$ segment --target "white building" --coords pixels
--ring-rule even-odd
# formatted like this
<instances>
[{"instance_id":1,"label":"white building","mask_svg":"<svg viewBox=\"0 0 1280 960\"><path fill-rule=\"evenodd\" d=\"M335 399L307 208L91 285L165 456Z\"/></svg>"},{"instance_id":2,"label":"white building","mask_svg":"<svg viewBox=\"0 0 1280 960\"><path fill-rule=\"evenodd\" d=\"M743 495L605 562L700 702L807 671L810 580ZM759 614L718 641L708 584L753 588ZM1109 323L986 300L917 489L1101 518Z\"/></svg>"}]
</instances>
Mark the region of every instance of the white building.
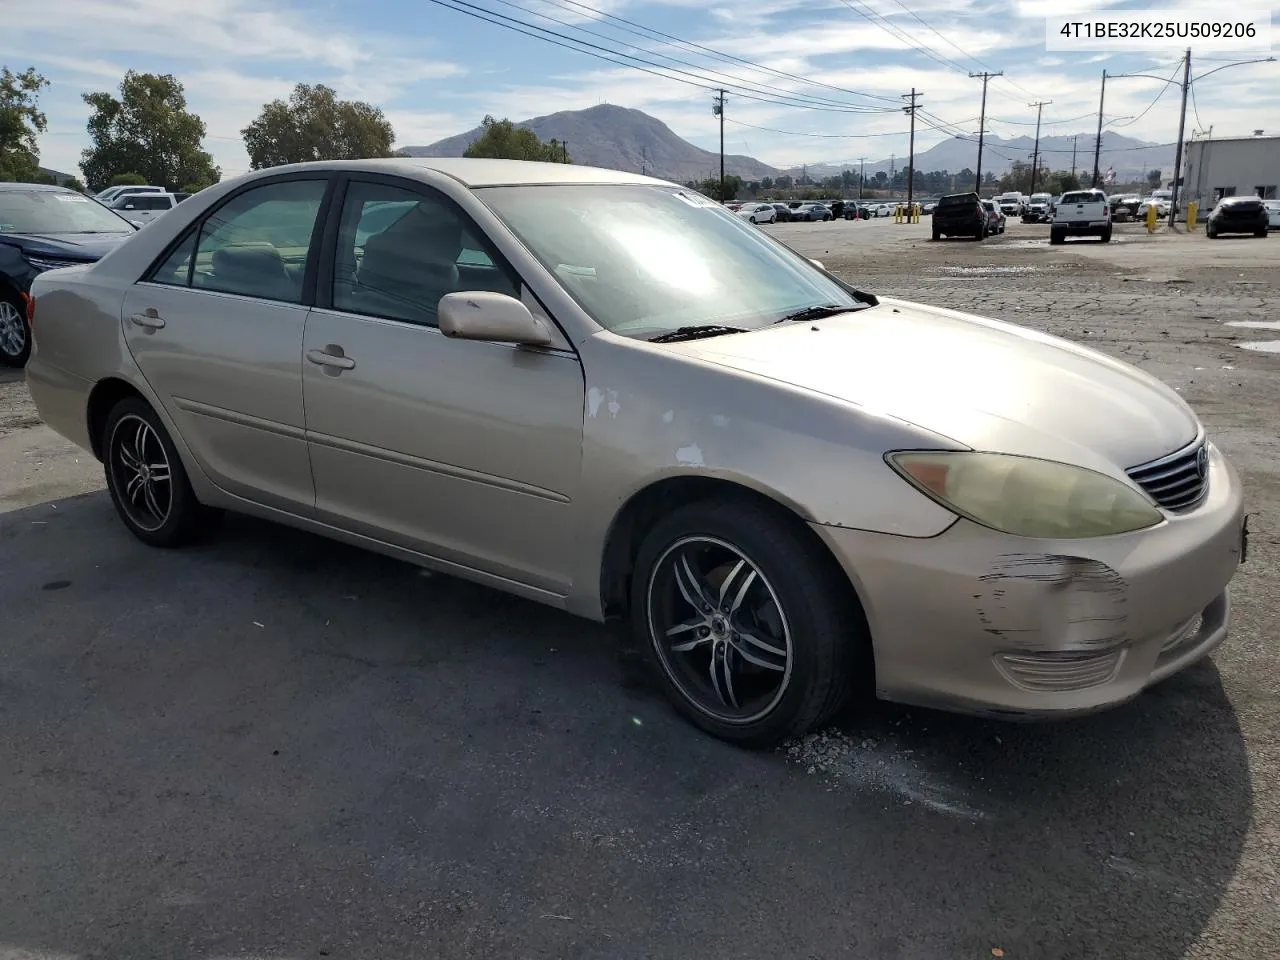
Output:
<instances>
[{"instance_id":1,"label":"white building","mask_svg":"<svg viewBox=\"0 0 1280 960\"><path fill-rule=\"evenodd\" d=\"M1206 214L1223 196L1256 195L1266 199L1276 199L1280 194L1280 136L1263 136L1260 130L1251 137L1213 138L1209 137L1193 139L1187 143L1185 178L1180 192L1187 202L1198 200L1202 214Z\"/></svg>"}]
</instances>

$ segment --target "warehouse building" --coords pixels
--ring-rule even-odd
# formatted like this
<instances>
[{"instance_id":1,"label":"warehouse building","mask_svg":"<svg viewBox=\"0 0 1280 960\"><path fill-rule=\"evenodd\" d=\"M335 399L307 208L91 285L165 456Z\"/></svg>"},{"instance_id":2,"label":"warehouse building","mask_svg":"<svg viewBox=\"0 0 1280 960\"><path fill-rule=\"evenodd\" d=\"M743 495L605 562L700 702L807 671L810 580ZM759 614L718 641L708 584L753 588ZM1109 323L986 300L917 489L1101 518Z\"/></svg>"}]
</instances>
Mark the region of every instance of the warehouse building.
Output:
<instances>
[{"instance_id":1,"label":"warehouse building","mask_svg":"<svg viewBox=\"0 0 1280 960\"><path fill-rule=\"evenodd\" d=\"M1278 199L1280 191L1280 136L1264 136L1260 130L1253 137L1199 138L1188 141L1183 191L1187 201L1198 201L1204 214L1225 196L1256 195L1265 199Z\"/></svg>"}]
</instances>

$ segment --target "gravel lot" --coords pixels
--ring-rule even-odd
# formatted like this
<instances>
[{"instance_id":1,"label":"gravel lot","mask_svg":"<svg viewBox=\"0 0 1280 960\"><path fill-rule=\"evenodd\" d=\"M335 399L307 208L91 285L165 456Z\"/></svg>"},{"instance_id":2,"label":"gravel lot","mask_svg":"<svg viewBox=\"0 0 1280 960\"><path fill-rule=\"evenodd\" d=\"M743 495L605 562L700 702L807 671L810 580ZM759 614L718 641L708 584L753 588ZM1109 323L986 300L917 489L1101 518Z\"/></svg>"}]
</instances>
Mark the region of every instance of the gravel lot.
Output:
<instances>
[{"instance_id":1,"label":"gravel lot","mask_svg":"<svg viewBox=\"0 0 1280 960\"><path fill-rule=\"evenodd\" d=\"M886 960L1275 957L1280 938L1280 740L1277 736L1280 355L1241 345L1280 341L1280 239L1217 242L1117 228L1117 242L1047 246L1047 228L1012 224L1003 239L932 244L923 225L843 222L769 227L786 242L871 291L973 310L1091 344L1157 374L1183 392L1245 477L1252 515L1251 559L1237 577L1235 633L1218 655L1110 714L1058 725L1009 725L883 705L776 753L746 754L702 736L675 718L599 627L517 600L295 532L235 517L211 546L171 554L145 549L114 520L96 462L40 426L19 374L0 374L0 927L0 958L180 958L186 960L335 957L712 958L882 958Z\"/></svg>"}]
</instances>

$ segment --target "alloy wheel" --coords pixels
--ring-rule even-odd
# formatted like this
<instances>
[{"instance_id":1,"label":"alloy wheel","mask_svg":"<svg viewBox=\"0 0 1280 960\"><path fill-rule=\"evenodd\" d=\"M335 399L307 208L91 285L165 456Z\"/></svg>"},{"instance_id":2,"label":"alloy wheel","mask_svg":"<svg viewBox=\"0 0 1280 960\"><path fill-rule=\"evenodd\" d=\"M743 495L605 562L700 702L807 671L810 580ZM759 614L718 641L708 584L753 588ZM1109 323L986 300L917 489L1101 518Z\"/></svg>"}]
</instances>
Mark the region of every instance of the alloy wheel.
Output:
<instances>
[{"instance_id":1,"label":"alloy wheel","mask_svg":"<svg viewBox=\"0 0 1280 960\"><path fill-rule=\"evenodd\" d=\"M130 521L140 529L148 533L158 530L168 521L173 505L172 469L164 446L153 426L140 416L128 414L117 422L111 435L108 457L120 504Z\"/></svg>"},{"instance_id":2,"label":"alloy wheel","mask_svg":"<svg viewBox=\"0 0 1280 960\"><path fill-rule=\"evenodd\" d=\"M647 608L650 639L661 666L688 702L702 712L721 721L736 724L749 724L770 713L787 691L793 668L793 648L789 622L775 591L760 568L733 545L711 536L685 537L668 547L653 567L647 590Z\"/></svg>"},{"instance_id":3,"label":"alloy wheel","mask_svg":"<svg viewBox=\"0 0 1280 960\"><path fill-rule=\"evenodd\" d=\"M19 311L13 304L6 300L0 299L0 351L11 357L17 357L21 355L26 345L27 336L25 322Z\"/></svg>"}]
</instances>

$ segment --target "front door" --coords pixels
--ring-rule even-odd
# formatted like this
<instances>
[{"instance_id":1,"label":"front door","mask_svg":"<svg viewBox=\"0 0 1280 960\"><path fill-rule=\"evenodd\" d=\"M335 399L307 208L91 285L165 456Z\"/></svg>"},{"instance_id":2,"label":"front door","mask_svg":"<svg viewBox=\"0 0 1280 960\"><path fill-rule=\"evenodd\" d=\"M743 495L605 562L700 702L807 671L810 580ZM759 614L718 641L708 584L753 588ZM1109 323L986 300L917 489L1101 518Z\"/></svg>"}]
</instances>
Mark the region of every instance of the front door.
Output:
<instances>
[{"instance_id":1,"label":"front door","mask_svg":"<svg viewBox=\"0 0 1280 960\"><path fill-rule=\"evenodd\" d=\"M323 268L319 275L331 278L330 289L319 291L305 330L303 377L307 428L319 519L553 595L569 590L569 550L573 536L572 510L580 479L584 392L581 364L571 349L530 349L506 344L453 340L442 336L435 323L438 300L449 291L488 290L521 296L521 281L457 205L422 184L384 179L350 181L343 198L331 271Z\"/></svg>"},{"instance_id":2,"label":"front door","mask_svg":"<svg viewBox=\"0 0 1280 960\"><path fill-rule=\"evenodd\" d=\"M306 314L304 278L312 240L328 181L325 176L271 181L236 194L193 226L164 262L128 291L121 312L129 350L201 468L215 484L234 494L295 513L310 514L315 501L305 439L300 365Z\"/></svg>"}]
</instances>

